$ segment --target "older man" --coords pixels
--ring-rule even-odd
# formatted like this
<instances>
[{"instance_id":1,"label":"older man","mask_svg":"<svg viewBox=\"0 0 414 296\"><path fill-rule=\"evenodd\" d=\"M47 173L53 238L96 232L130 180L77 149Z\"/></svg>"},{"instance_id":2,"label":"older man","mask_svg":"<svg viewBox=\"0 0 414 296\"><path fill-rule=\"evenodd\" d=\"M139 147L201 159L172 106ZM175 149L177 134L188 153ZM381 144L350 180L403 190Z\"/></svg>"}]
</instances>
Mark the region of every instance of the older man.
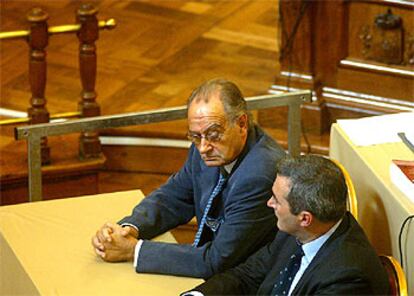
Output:
<instances>
[{"instance_id":1,"label":"older man","mask_svg":"<svg viewBox=\"0 0 414 296\"><path fill-rule=\"evenodd\" d=\"M273 187L273 195L268 202L268 206L273 209L278 219L277 225L279 230L273 242L262 248L244 263L212 278L184 295L225 295L229 294L260 295L386 295L389 290L387 275L363 231L351 214L346 211L347 189L341 170L331 161L323 157L308 155L293 159L285 158L278 165L277 177Z\"/></svg>"},{"instance_id":2,"label":"older man","mask_svg":"<svg viewBox=\"0 0 414 296\"><path fill-rule=\"evenodd\" d=\"M235 265L243 261L257 249L273 239L275 218L270 209L266 208L266 201L271 195L271 189L275 174L276 163L285 153L278 145L257 126L251 122L243 96L236 85L226 80L216 79L203 84L193 91L188 101L188 137L193 143L189 151L187 160L181 170L170 178L167 183L152 193L135 207L131 215L123 219L117 224L106 223L91 240L96 253L106 261L133 261L137 272L157 273L206 278ZM170 244L148 241L152 238L179 225L189 222L195 215L198 219L198 230L193 245Z\"/></svg>"}]
</instances>

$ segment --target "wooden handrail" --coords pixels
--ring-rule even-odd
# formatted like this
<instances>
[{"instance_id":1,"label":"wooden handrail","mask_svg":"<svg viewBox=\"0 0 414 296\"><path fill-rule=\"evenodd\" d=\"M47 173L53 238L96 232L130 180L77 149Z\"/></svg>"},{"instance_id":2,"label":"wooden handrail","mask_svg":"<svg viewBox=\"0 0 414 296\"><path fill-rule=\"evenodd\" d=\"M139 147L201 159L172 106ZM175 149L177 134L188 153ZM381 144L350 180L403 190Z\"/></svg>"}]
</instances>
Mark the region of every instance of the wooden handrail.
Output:
<instances>
[{"instance_id":1,"label":"wooden handrail","mask_svg":"<svg viewBox=\"0 0 414 296\"><path fill-rule=\"evenodd\" d=\"M102 21L98 21L96 16L99 10L93 5L88 3L80 4L80 6L76 13L77 24L49 27L47 22L49 17L47 13L40 8L34 8L29 11L26 18L30 25L30 29L26 30L7 32L0 32L0 39L9 39L22 38L26 40L29 46L29 79L31 91L30 105L27 112L29 118L19 119L10 119L1 121L0 125L28 122L32 124L37 124L49 122L50 116L47 106L47 102L45 94L47 65L46 60L46 48L48 44L50 35L65 33L76 33L79 40L79 67L82 86L81 96L78 106L78 111L75 116L84 117L100 116L100 107L96 99L95 85L97 61L96 47L95 43L98 39L100 29L113 29L116 25L115 19L110 19ZM99 139L97 132L87 132L81 131L79 150L82 158L96 158L100 156L101 150ZM40 139L42 150L41 149L42 163L46 164L50 163L50 148L47 143L47 137L45 136Z\"/></svg>"}]
</instances>

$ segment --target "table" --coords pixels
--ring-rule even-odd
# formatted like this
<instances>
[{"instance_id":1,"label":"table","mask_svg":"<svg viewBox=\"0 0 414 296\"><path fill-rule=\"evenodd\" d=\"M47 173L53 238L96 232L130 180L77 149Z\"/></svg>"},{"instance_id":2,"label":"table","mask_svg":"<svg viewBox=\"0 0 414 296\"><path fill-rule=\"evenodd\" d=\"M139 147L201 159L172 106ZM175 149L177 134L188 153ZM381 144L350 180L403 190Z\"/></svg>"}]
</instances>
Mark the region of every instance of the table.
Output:
<instances>
[{"instance_id":1,"label":"table","mask_svg":"<svg viewBox=\"0 0 414 296\"><path fill-rule=\"evenodd\" d=\"M113 263L106 263L96 256L91 245L91 237L102 224L107 221L116 221L128 214L143 196L142 192L138 190L129 191L23 204L0 207L0 295L13 295L18 294L37 295L176 295L201 283L202 279L196 279L162 275L140 274L136 273L131 262ZM168 242L175 242L173 236L168 232L155 239Z\"/></svg>"},{"instance_id":2,"label":"table","mask_svg":"<svg viewBox=\"0 0 414 296\"><path fill-rule=\"evenodd\" d=\"M364 146L355 146L341 127L337 124L333 124L331 129L330 142L330 157L339 161L348 171L354 183L358 204L358 218L368 237L378 253L391 255L399 260L398 241L399 232L403 222L406 217L414 214L414 204L391 182L389 174L389 167L392 159L413 160L414 154L401 142ZM414 293L414 223L410 222L406 227L403 236L404 269L407 277L409 293ZM382 131L372 131L377 133Z\"/></svg>"}]
</instances>

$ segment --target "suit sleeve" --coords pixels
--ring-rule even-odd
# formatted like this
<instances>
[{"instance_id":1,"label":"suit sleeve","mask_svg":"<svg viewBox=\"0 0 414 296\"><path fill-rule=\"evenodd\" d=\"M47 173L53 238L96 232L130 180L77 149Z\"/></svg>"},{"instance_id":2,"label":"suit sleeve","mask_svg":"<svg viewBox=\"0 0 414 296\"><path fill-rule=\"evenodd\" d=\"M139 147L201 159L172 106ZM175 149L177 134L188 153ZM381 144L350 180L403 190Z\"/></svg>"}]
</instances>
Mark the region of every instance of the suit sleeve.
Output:
<instances>
[{"instance_id":1,"label":"suit sleeve","mask_svg":"<svg viewBox=\"0 0 414 296\"><path fill-rule=\"evenodd\" d=\"M256 295L261 284L271 269L273 265L274 252L279 249L280 239L276 238L273 242L268 244L252 255L243 263L234 268L227 270L226 272L220 273L212 277L204 283L191 290L199 291L206 295Z\"/></svg>"},{"instance_id":2,"label":"suit sleeve","mask_svg":"<svg viewBox=\"0 0 414 296\"><path fill-rule=\"evenodd\" d=\"M225 205L225 221L221 224L216 237L211 241L198 248L188 245L182 245L145 241L142 246L136 272L160 273L203 278L208 278L217 273L241 263L251 254L273 238L276 231L276 223L274 214L265 204L271 194L269 190L273 181L273 177L263 175L256 175L237 181L243 184L232 184L229 193L230 198Z\"/></svg>"},{"instance_id":3,"label":"suit sleeve","mask_svg":"<svg viewBox=\"0 0 414 296\"><path fill-rule=\"evenodd\" d=\"M141 239L150 239L179 225L184 224L191 220L194 215L194 211L193 188L191 176L191 158L195 149L191 148L186 162L179 172L171 176L167 182L148 196L134 208L131 215L124 218L117 223L121 224L128 223L136 226L139 230Z\"/></svg>"},{"instance_id":4,"label":"suit sleeve","mask_svg":"<svg viewBox=\"0 0 414 296\"><path fill-rule=\"evenodd\" d=\"M374 290L370 287L368 278L358 270L347 269L349 270L341 270L337 271L333 270L331 274L325 278L317 288L314 294L325 295L374 295ZM386 291L384 291L384 295L387 295Z\"/></svg>"}]
</instances>

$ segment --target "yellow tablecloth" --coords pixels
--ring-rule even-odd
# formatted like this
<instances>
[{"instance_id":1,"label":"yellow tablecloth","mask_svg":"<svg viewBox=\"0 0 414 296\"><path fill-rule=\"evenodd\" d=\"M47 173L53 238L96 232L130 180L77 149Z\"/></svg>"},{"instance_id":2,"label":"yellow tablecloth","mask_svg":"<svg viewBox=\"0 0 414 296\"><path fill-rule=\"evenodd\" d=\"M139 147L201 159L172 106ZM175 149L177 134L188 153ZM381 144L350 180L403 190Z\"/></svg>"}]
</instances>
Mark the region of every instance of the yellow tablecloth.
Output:
<instances>
[{"instance_id":1,"label":"yellow tablecloth","mask_svg":"<svg viewBox=\"0 0 414 296\"><path fill-rule=\"evenodd\" d=\"M348 171L354 183L358 202L358 213L359 221L378 253L392 255L399 260L398 237L400 229L405 218L414 214L414 204L392 183L389 173L389 167L392 159L413 160L414 155L402 142L363 146L355 146L338 124L333 124L331 129L330 142L330 157L340 161ZM409 292L414 293L414 223L410 223L405 229L403 237L404 269L407 277ZM379 133L382 131L378 130L373 132Z\"/></svg>"},{"instance_id":2,"label":"yellow tablecloth","mask_svg":"<svg viewBox=\"0 0 414 296\"><path fill-rule=\"evenodd\" d=\"M20 294L35 295L39 294L46 295L176 295L199 284L203 280L162 275L136 274L131 262L115 263L105 263L95 255L90 242L93 234L106 221L116 221L128 214L143 196L142 192L138 190L49 201L30 203L0 207L0 295ZM171 234L167 233L156 239L169 242L176 242Z\"/></svg>"}]
</instances>

